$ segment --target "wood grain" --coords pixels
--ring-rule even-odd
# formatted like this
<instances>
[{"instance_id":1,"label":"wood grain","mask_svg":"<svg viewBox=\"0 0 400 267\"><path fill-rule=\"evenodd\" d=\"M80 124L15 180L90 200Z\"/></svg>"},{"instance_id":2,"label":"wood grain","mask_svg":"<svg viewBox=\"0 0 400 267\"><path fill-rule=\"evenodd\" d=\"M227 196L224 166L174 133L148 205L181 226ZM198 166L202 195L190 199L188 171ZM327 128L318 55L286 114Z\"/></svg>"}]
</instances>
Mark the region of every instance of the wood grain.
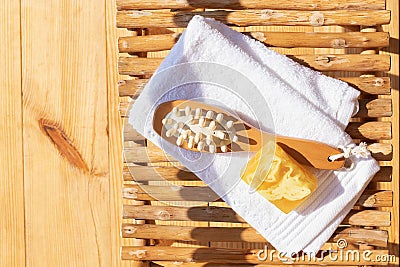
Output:
<instances>
[{"instance_id":1,"label":"wood grain","mask_svg":"<svg viewBox=\"0 0 400 267\"><path fill-rule=\"evenodd\" d=\"M323 48L347 48L356 47L360 48L375 47L384 47L389 45L389 34L384 32L366 33L355 32L341 33L325 33L303 32L265 32L257 31L255 32L245 32L244 34L248 35L264 43L268 46L289 48L298 47L309 47L314 48L318 47ZM119 51L128 53L137 52L143 52L167 50L172 48L179 38L180 34L174 33L172 34L153 35L141 36L123 37L119 39Z\"/></svg>"},{"instance_id":2,"label":"wood grain","mask_svg":"<svg viewBox=\"0 0 400 267\"><path fill-rule=\"evenodd\" d=\"M148 27L186 27L193 16L198 15L215 19L229 25L244 26L249 26L253 25L266 26L270 25L275 26L281 25L300 26L316 26L339 25L346 26L365 25L369 26L374 25L388 24L390 20L390 11L386 10L364 10L360 11L356 10L326 11L319 11L315 12L311 11L283 10L251 10L229 11L223 10L196 12L160 10L146 10L140 11L135 10L131 11L117 11L117 26L129 28Z\"/></svg>"},{"instance_id":3,"label":"wood grain","mask_svg":"<svg viewBox=\"0 0 400 267\"><path fill-rule=\"evenodd\" d=\"M122 122L118 110L119 99L117 87L118 75L117 71L118 53L116 46L117 42L117 30L115 26L115 0L105 0L106 36L106 74L107 81L108 125L108 131L109 141L108 145L109 155L108 162L109 160L110 184L109 188L110 192L109 196L110 214L110 258L111 256L110 266L121 267L128 267L128 264L124 265L120 259L120 247L123 245L120 236L120 227L122 220L121 216L122 204L121 188L122 188L121 174L122 166L122 158L121 154L122 146L122 142L121 138L122 132Z\"/></svg>"},{"instance_id":4,"label":"wood grain","mask_svg":"<svg viewBox=\"0 0 400 267\"><path fill-rule=\"evenodd\" d=\"M110 186L107 122L107 91L105 9L105 2L91 1L66 1L22 0L22 52L24 56L22 67L23 111L24 163L26 211L26 257L28 266L111 266L110 203L109 184Z\"/></svg>"},{"instance_id":5,"label":"wood grain","mask_svg":"<svg viewBox=\"0 0 400 267\"><path fill-rule=\"evenodd\" d=\"M367 0L363 1L357 0L340 0L325 2L327 1L306 0L294 2L290 2L283 0L271 0L267 1L251 0L241 0L240 2L236 0L227 0L223 1L215 0L199 0L195 1L185 0L179 1L169 0L165 0L161 2L157 0L146 1L138 0L117 0L117 5L119 10L130 9L163 9L167 8L176 9L191 9L195 8L230 9L258 8L269 9L284 9L307 10L320 10L343 9L385 9L385 1L381 0Z\"/></svg>"},{"instance_id":6,"label":"wood grain","mask_svg":"<svg viewBox=\"0 0 400 267\"><path fill-rule=\"evenodd\" d=\"M25 266L25 247L24 196L23 152L22 139L22 116L23 116L21 104L21 58L20 5L19 1L1 1L0 6L0 35L2 42L0 46L0 86L2 94L0 101L0 167L1 171L0 180L0 203L1 207L0 226L0 265L5 266Z\"/></svg>"}]
</instances>

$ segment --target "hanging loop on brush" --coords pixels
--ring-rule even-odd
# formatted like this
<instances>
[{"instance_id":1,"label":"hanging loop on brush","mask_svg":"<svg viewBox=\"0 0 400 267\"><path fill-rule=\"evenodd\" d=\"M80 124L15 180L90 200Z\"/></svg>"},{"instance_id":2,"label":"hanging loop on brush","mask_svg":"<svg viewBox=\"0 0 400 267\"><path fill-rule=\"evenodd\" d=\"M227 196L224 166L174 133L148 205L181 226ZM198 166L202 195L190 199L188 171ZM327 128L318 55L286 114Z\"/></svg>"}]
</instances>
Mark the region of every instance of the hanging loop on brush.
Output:
<instances>
[{"instance_id":1,"label":"hanging loop on brush","mask_svg":"<svg viewBox=\"0 0 400 267\"><path fill-rule=\"evenodd\" d=\"M339 154L329 156L328 159L330 162L335 161L341 158L346 158L346 159L353 155L357 158L368 158L371 154L367 147L367 145L365 142L361 142L358 146L354 144L346 145L348 146L339 146L337 147L343 151L343 152Z\"/></svg>"}]
</instances>

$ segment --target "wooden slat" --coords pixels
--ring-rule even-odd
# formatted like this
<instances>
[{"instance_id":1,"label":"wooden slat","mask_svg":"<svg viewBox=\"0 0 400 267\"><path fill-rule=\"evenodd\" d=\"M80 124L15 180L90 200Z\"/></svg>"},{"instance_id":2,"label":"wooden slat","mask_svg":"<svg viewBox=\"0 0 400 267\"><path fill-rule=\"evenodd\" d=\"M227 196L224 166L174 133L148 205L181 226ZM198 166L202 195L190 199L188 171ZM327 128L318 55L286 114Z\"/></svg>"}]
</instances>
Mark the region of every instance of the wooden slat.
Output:
<instances>
[{"instance_id":1,"label":"wooden slat","mask_svg":"<svg viewBox=\"0 0 400 267\"><path fill-rule=\"evenodd\" d=\"M341 77L337 79L339 79L346 82L355 87L363 93L370 94L379 94L386 95L390 94L390 77ZM119 95L123 97L124 96L129 96L136 100L139 95L148 81L148 79L136 79L134 80L124 80L119 82Z\"/></svg>"},{"instance_id":2,"label":"wooden slat","mask_svg":"<svg viewBox=\"0 0 400 267\"><path fill-rule=\"evenodd\" d=\"M22 94L21 81L22 77L21 68L21 12L20 1L6 0L0 2L0 35L2 42L0 46L0 86L2 95L0 99L0 168L1 172L0 179L0 200L1 206L0 229L0 265L5 266L26 266L25 240L24 197L24 174L23 170L24 166L23 143L22 133L23 129L22 122L23 121L22 102Z\"/></svg>"},{"instance_id":3,"label":"wooden slat","mask_svg":"<svg viewBox=\"0 0 400 267\"><path fill-rule=\"evenodd\" d=\"M206 202L221 201L218 195L208 187L189 186L163 186L141 185L125 185L123 191L123 197L128 199L143 200L175 201L199 201Z\"/></svg>"},{"instance_id":4,"label":"wooden slat","mask_svg":"<svg viewBox=\"0 0 400 267\"><path fill-rule=\"evenodd\" d=\"M287 56L304 65L320 71L386 71L390 69L390 55L370 55L350 54L348 55L305 55ZM161 58L146 58L124 57L120 57L119 62L119 73L125 75L149 75L153 74L160 64L162 60Z\"/></svg>"},{"instance_id":5,"label":"wooden slat","mask_svg":"<svg viewBox=\"0 0 400 267\"><path fill-rule=\"evenodd\" d=\"M150 260L186 262L200 262L223 263L234 263L238 264L242 263L263 264L267 263L271 265L278 264L282 264L282 260L278 258L278 253L274 253L272 260L268 257L267 261L260 261L257 257L258 249L233 249L211 248L190 248L162 246L153 246L133 247L123 246L121 252L121 256L123 260ZM327 265L327 264L334 265L362 265L369 264L370 261L360 256L360 260L350 257L347 259L344 257L333 260L329 256L328 254L324 254L320 260L316 261L304 259L300 257L296 260L296 264ZM377 256L378 255L388 255L388 250L371 250L371 255ZM375 265L387 265L387 263L381 262L374 262Z\"/></svg>"},{"instance_id":6,"label":"wooden slat","mask_svg":"<svg viewBox=\"0 0 400 267\"><path fill-rule=\"evenodd\" d=\"M288 48L300 47L323 48L367 48L384 47L389 45L389 35L385 32L368 32L364 33L360 32L334 33L295 32L264 32L258 31L256 32L244 32L244 34L249 35L258 40L264 43L268 46ZM175 33L171 34L154 35L140 36L135 36L123 37L119 39L119 51L128 53L139 52L145 52L167 50L172 48L179 38L180 34Z\"/></svg>"},{"instance_id":7,"label":"wooden slat","mask_svg":"<svg viewBox=\"0 0 400 267\"><path fill-rule=\"evenodd\" d=\"M137 79L133 80L123 80L118 83L119 96L123 97L126 96L133 97L131 98L136 99L140 94L149 80L150 79Z\"/></svg>"},{"instance_id":8,"label":"wooden slat","mask_svg":"<svg viewBox=\"0 0 400 267\"><path fill-rule=\"evenodd\" d=\"M294 56L287 56L294 60L307 66L315 69L321 71L388 71L390 68L390 56L376 55L366 55L350 54L348 55L316 55Z\"/></svg>"},{"instance_id":9,"label":"wooden slat","mask_svg":"<svg viewBox=\"0 0 400 267\"><path fill-rule=\"evenodd\" d=\"M355 116L355 117L366 118L371 118L388 117L392 116L392 100L390 99L361 99L359 100L359 104L360 108L359 111Z\"/></svg>"},{"instance_id":10,"label":"wooden slat","mask_svg":"<svg viewBox=\"0 0 400 267\"><path fill-rule=\"evenodd\" d=\"M342 222L342 224L346 224L358 226L382 227L389 226L391 222L391 217L390 212L375 210L360 210L362 211L355 210L351 210L346 216Z\"/></svg>"},{"instance_id":11,"label":"wooden slat","mask_svg":"<svg viewBox=\"0 0 400 267\"><path fill-rule=\"evenodd\" d=\"M365 9L385 9L385 1L381 0L338 0L334 1L310 0L292 2L288 2L284 0L280 0L276 1L272 0L266 0L262 1L256 0L243 0L239 1L235 0L227 0L223 1L217 0L207 0L197 1L183 0L179 1L173 0L164 0L161 2L158 0L145 1L139 0L117 0L117 6L119 10L140 9L161 9L165 8L176 9L189 9L198 8L221 9L244 9L248 8L261 9L283 9L306 10L331 10L354 9L364 10Z\"/></svg>"},{"instance_id":12,"label":"wooden slat","mask_svg":"<svg viewBox=\"0 0 400 267\"><path fill-rule=\"evenodd\" d=\"M108 122L108 107L107 62L105 2L99 5L99 1L67 1L21 0L21 10L22 70L24 147L24 157L20 159L24 161L25 212L26 266L112 266L111 234L116 230L111 228L110 206L113 201L110 197L109 141L108 128L112 127Z\"/></svg>"},{"instance_id":13,"label":"wooden slat","mask_svg":"<svg viewBox=\"0 0 400 267\"><path fill-rule=\"evenodd\" d=\"M123 197L128 199L143 200L173 201L202 201L204 202L221 201L217 194L208 187L206 186L201 187L197 186L164 186L142 185L132 185L128 184L124 186L123 193ZM386 190L381 191L377 190L366 190L361 196L357 203L357 205L365 207L387 207L392 206L392 191Z\"/></svg>"},{"instance_id":14,"label":"wooden slat","mask_svg":"<svg viewBox=\"0 0 400 267\"><path fill-rule=\"evenodd\" d=\"M119 73L123 75L148 75L153 74L160 64L162 60L163 59L155 58L143 58L125 57L121 57L119 58L118 67Z\"/></svg>"},{"instance_id":15,"label":"wooden slat","mask_svg":"<svg viewBox=\"0 0 400 267\"><path fill-rule=\"evenodd\" d=\"M124 205L123 210L123 218L128 219L133 218L154 220L171 221L207 221L230 222L246 222L230 208L225 207L207 206L181 207L183 206L158 206L150 205L142 206L128 205Z\"/></svg>"},{"instance_id":16,"label":"wooden slat","mask_svg":"<svg viewBox=\"0 0 400 267\"><path fill-rule=\"evenodd\" d=\"M183 168L179 168L171 166L155 167L141 166L137 166L131 167L125 166L123 169L123 176L125 181L199 181L199 179L196 175L189 171Z\"/></svg>"},{"instance_id":17,"label":"wooden slat","mask_svg":"<svg viewBox=\"0 0 400 267\"><path fill-rule=\"evenodd\" d=\"M217 242L267 242L264 237L257 232L254 228L248 227L199 227L149 224L137 225L128 223L122 225L122 237L127 238L159 239L164 240L170 239L184 241ZM356 228L347 228L343 229L339 229L332 237L334 241L335 241L341 238L344 239L350 243L362 243L375 246L386 247L388 235L386 231Z\"/></svg>"},{"instance_id":18,"label":"wooden slat","mask_svg":"<svg viewBox=\"0 0 400 267\"><path fill-rule=\"evenodd\" d=\"M359 77L344 77L338 78L341 80L346 82L355 87L359 90L364 93L371 94L376 94L389 95L391 90L390 89L390 78L388 77L376 77L363 76Z\"/></svg>"},{"instance_id":19,"label":"wooden slat","mask_svg":"<svg viewBox=\"0 0 400 267\"><path fill-rule=\"evenodd\" d=\"M393 204L393 192L389 190L366 190L361 196L358 201L357 204L364 207L391 207Z\"/></svg>"},{"instance_id":20,"label":"wooden slat","mask_svg":"<svg viewBox=\"0 0 400 267\"><path fill-rule=\"evenodd\" d=\"M124 205L123 210L123 219L141 219L150 220L173 221L209 221L239 223L246 222L230 208L225 207L209 206L182 207L178 206L161 206L147 205L143 206L129 205ZM371 210L366 210L360 211L352 210L343 221L342 224L358 225L363 226L373 226L380 227L389 226L391 221L390 218L390 213L385 211Z\"/></svg>"},{"instance_id":21,"label":"wooden slat","mask_svg":"<svg viewBox=\"0 0 400 267\"><path fill-rule=\"evenodd\" d=\"M195 12L180 11L172 12L168 10L151 10L135 11L117 11L117 27L134 28L157 27L186 27L193 16L198 15L218 20L226 24L240 26L248 26L255 25L259 26L278 25L307 26L320 26L335 25L350 26L363 25L367 26L388 24L390 20L390 11L386 10L351 10L331 11L319 11L315 12L311 11L277 10L249 10L231 11L219 10L215 11Z\"/></svg>"},{"instance_id":22,"label":"wooden slat","mask_svg":"<svg viewBox=\"0 0 400 267\"><path fill-rule=\"evenodd\" d=\"M130 124L126 122L123 126L123 140L126 141L135 141L142 142L146 139L143 136L134 129L133 128Z\"/></svg>"},{"instance_id":23,"label":"wooden slat","mask_svg":"<svg viewBox=\"0 0 400 267\"><path fill-rule=\"evenodd\" d=\"M350 243L359 243L367 245L382 247L387 247L388 235L387 231L379 230L374 230L358 228L353 228L349 227L351 228L346 228L342 230L337 231L336 235L333 236L333 240L336 241L340 239L344 239Z\"/></svg>"},{"instance_id":24,"label":"wooden slat","mask_svg":"<svg viewBox=\"0 0 400 267\"><path fill-rule=\"evenodd\" d=\"M391 122L382 122L374 121L372 122L351 122L346 129L346 132L350 134L353 139L361 139L382 140L387 140L391 139L392 135L391 130Z\"/></svg>"},{"instance_id":25,"label":"wooden slat","mask_svg":"<svg viewBox=\"0 0 400 267\"><path fill-rule=\"evenodd\" d=\"M194 173L188 171L182 170L183 167L178 168L173 166L151 167L149 166L125 166L123 169L123 177L124 181L136 181L140 182L155 181L201 181ZM372 182L390 182L392 175L392 166L382 166L378 173L373 177Z\"/></svg>"}]
</instances>

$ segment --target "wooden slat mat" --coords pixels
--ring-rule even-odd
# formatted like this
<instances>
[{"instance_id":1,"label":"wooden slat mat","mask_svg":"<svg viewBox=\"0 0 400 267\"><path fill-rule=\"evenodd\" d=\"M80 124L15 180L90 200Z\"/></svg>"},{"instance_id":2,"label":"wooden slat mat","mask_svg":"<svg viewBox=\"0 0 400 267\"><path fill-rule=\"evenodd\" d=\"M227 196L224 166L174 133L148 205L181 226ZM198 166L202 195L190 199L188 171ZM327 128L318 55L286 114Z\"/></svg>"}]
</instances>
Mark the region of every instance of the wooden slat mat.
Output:
<instances>
[{"instance_id":1,"label":"wooden slat mat","mask_svg":"<svg viewBox=\"0 0 400 267\"><path fill-rule=\"evenodd\" d=\"M391 15L383 0L324 1L320 0L291 1L275 0L258 1L254 0L243 0L213 1L167 0L161 1L117 0L117 26L121 28L119 42L119 88L121 116L127 121L130 106L140 94L148 80L180 36L191 17L197 14L217 19L237 30L262 42L267 46L305 65L351 84L361 91L360 110L352 119L346 130L356 142L366 141L375 158L380 162L381 169L323 249L337 248L337 240L344 239L348 242L345 252L354 249L359 251L370 250L375 257L394 254L389 243L398 223L396 216L391 216L391 211L398 209L398 191L392 187L394 171L398 171L398 167L393 162L393 153L398 150L397 143L392 142L394 134L398 136L398 129L393 129L392 116L398 116L398 111L393 110L393 100L391 86L391 78L387 73L391 67L391 56L380 51L390 45L389 33L383 31L382 25L390 23ZM252 228L199 179L176 161L140 135L126 123L124 127L123 213L121 258L137 266L256 266L283 265L277 254L263 261L257 259L257 254L268 242ZM389 261L369 262L364 258L352 260L341 258L336 259L321 254L319 262L300 258L293 264L306 265L387 265ZM387 185L383 190L381 184Z\"/></svg>"}]
</instances>

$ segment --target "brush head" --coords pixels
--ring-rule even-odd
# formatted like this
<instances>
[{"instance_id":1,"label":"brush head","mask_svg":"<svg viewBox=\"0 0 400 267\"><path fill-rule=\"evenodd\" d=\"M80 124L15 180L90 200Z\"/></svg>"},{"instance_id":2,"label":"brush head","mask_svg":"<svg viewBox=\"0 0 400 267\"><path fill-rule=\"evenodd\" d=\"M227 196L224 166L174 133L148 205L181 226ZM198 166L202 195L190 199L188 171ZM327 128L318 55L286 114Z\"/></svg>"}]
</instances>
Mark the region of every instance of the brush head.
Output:
<instances>
[{"instance_id":1,"label":"brush head","mask_svg":"<svg viewBox=\"0 0 400 267\"><path fill-rule=\"evenodd\" d=\"M173 101L174 105L168 105L169 102L161 104L157 109L154 123L154 127L161 136L178 146L188 149L203 152L215 153L220 152L227 152L231 151L232 144L238 141L238 137L236 134L236 125L238 121L225 113L219 112L213 106L212 108L202 103L191 101L181 101ZM162 116L161 122L161 126L159 120Z\"/></svg>"}]
</instances>

